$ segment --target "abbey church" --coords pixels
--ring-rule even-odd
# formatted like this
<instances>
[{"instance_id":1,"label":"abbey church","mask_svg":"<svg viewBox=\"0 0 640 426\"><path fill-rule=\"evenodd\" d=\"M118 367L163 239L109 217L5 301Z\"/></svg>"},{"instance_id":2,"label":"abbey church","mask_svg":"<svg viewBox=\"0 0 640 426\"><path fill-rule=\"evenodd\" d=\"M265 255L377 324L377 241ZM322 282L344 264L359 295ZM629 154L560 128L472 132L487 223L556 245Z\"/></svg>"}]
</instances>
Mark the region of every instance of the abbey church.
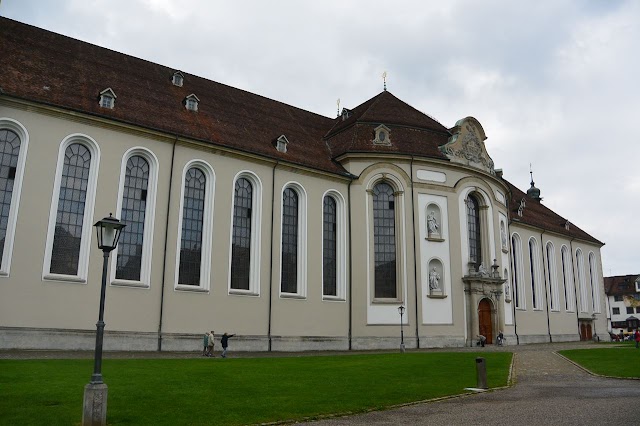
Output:
<instances>
[{"instance_id":1,"label":"abbey church","mask_svg":"<svg viewBox=\"0 0 640 426\"><path fill-rule=\"evenodd\" d=\"M117 249L110 253L105 304L105 350L198 351L205 331L233 332L235 351L362 350L400 347L401 322L406 348L472 346L481 334L493 345L502 332L508 345L593 339L607 325L600 250L603 243L543 204L534 182L525 192L508 182L484 145L491 131L471 116L445 126L385 90L357 106L343 109L337 118L327 117L190 74L188 69L173 69L0 17L0 249L0 348L93 349L102 275L102 252L98 248L93 224L111 213L125 224Z\"/></svg>"}]
</instances>

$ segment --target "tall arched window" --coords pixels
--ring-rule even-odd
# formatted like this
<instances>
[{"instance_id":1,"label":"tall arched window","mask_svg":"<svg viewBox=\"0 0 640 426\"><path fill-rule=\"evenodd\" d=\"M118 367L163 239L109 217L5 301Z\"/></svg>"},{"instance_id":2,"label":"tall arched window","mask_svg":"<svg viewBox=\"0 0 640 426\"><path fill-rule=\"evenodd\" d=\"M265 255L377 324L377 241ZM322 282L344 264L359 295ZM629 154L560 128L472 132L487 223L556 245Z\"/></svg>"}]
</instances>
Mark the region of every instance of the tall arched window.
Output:
<instances>
[{"instance_id":1,"label":"tall arched window","mask_svg":"<svg viewBox=\"0 0 640 426\"><path fill-rule=\"evenodd\" d=\"M387 182L378 182L373 189L373 203L375 276L374 293L374 298L398 298L397 285L396 254L395 205L394 189Z\"/></svg>"},{"instance_id":2,"label":"tall arched window","mask_svg":"<svg viewBox=\"0 0 640 426\"><path fill-rule=\"evenodd\" d=\"M122 197L121 220L126 226L122 232L117 249L116 274L116 279L136 281L141 281L141 274L145 225L150 169L149 162L141 156L136 155L129 158L127 162Z\"/></svg>"},{"instance_id":3,"label":"tall arched window","mask_svg":"<svg viewBox=\"0 0 640 426\"><path fill-rule=\"evenodd\" d=\"M323 295L330 296L337 296L337 204L335 199L331 196L325 196L323 204Z\"/></svg>"},{"instance_id":4,"label":"tall arched window","mask_svg":"<svg viewBox=\"0 0 640 426\"><path fill-rule=\"evenodd\" d=\"M573 277L571 263L571 257L568 249L566 246L562 246L561 251L562 269L563 283L565 298L565 307L566 311L571 312L575 310L575 292L573 282Z\"/></svg>"},{"instance_id":5,"label":"tall arched window","mask_svg":"<svg viewBox=\"0 0 640 426\"><path fill-rule=\"evenodd\" d=\"M538 290L539 284L538 279L539 261L537 245L535 239L531 238L529 241L530 267L531 286L532 292L532 303L533 309L541 309L541 298Z\"/></svg>"},{"instance_id":6,"label":"tall arched window","mask_svg":"<svg viewBox=\"0 0 640 426\"><path fill-rule=\"evenodd\" d=\"M180 225L178 236L178 244L179 253L176 268L176 288L186 290L206 291L210 289L211 248L213 208L214 177L213 170L206 162L195 160L185 166L183 177L183 183L181 200Z\"/></svg>"},{"instance_id":7,"label":"tall arched window","mask_svg":"<svg viewBox=\"0 0 640 426\"><path fill-rule=\"evenodd\" d=\"M43 268L43 279L77 282L86 282L92 229L93 212L100 154L97 143L87 135L73 134L64 139L60 146L50 213L45 256Z\"/></svg>"},{"instance_id":8,"label":"tall arched window","mask_svg":"<svg viewBox=\"0 0 640 426\"><path fill-rule=\"evenodd\" d=\"M480 219L480 206L476 197L472 195L469 195L466 200L467 212L467 225L468 229L469 251L470 263L473 263L477 269L482 262L482 249Z\"/></svg>"},{"instance_id":9,"label":"tall arched window","mask_svg":"<svg viewBox=\"0 0 640 426\"><path fill-rule=\"evenodd\" d=\"M14 187L20 184L16 182L21 145L21 137L14 131L7 128L0 127L0 274L4 275L8 275L14 228L16 212L14 191ZM0 126L6 123L0 121Z\"/></svg>"},{"instance_id":10,"label":"tall arched window","mask_svg":"<svg viewBox=\"0 0 640 426\"><path fill-rule=\"evenodd\" d=\"M598 282L597 269L594 252L590 252L588 258L589 262L590 282L591 284L592 300L593 313L600 313L600 296Z\"/></svg>"},{"instance_id":11,"label":"tall arched window","mask_svg":"<svg viewBox=\"0 0 640 426\"><path fill-rule=\"evenodd\" d=\"M281 294L287 297L306 297L306 194L301 186L296 183L289 183L284 189L282 195L282 224L281 247Z\"/></svg>"},{"instance_id":12,"label":"tall arched window","mask_svg":"<svg viewBox=\"0 0 640 426\"><path fill-rule=\"evenodd\" d=\"M515 305L516 308L521 309L526 309L526 305L523 293L524 292L522 270L522 247L520 238L517 234L513 234L511 240L511 246L512 274Z\"/></svg>"},{"instance_id":13,"label":"tall arched window","mask_svg":"<svg viewBox=\"0 0 640 426\"><path fill-rule=\"evenodd\" d=\"M576 267L577 271L578 281L580 296L580 312L588 312L588 305L586 283L585 279L584 264L583 254L581 250L577 249L575 254L576 260Z\"/></svg>"},{"instance_id":14,"label":"tall arched window","mask_svg":"<svg viewBox=\"0 0 640 426\"><path fill-rule=\"evenodd\" d=\"M558 303L558 288L556 267L555 254L555 249L552 243L548 242L546 246L546 250L547 276L550 288L549 287L549 291L550 299L549 298L550 309L555 311L559 310Z\"/></svg>"},{"instance_id":15,"label":"tall arched window","mask_svg":"<svg viewBox=\"0 0 640 426\"><path fill-rule=\"evenodd\" d=\"M231 283L231 289L242 290L250 290L251 256L252 226L253 187L248 179L242 177L236 180L234 195L233 229L232 240Z\"/></svg>"}]
</instances>

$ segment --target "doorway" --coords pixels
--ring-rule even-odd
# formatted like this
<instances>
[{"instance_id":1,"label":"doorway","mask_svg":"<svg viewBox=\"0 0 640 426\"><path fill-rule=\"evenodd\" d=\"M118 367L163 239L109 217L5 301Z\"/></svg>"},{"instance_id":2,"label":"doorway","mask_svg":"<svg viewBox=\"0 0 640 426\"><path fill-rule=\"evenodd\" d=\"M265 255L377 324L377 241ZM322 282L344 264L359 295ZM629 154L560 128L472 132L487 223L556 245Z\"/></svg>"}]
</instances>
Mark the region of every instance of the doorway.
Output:
<instances>
[{"instance_id":1,"label":"doorway","mask_svg":"<svg viewBox=\"0 0 640 426\"><path fill-rule=\"evenodd\" d=\"M486 337L486 343L491 344L493 343L492 311L491 302L485 298L480 301L478 308L479 330L479 334L480 334Z\"/></svg>"}]
</instances>

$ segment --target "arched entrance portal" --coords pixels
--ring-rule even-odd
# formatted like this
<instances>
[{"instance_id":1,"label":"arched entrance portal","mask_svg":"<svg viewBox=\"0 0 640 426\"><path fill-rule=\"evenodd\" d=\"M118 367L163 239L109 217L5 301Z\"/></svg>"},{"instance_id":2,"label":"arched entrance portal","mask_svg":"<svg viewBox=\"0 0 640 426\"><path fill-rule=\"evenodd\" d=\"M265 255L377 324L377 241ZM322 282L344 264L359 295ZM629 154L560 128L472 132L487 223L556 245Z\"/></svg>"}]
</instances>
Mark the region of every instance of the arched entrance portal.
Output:
<instances>
[{"instance_id":1,"label":"arched entrance portal","mask_svg":"<svg viewBox=\"0 0 640 426\"><path fill-rule=\"evenodd\" d=\"M485 298L480 301L478 308L479 332L482 335L486 337L486 343L491 344L493 343L492 311L492 307L491 302Z\"/></svg>"}]
</instances>

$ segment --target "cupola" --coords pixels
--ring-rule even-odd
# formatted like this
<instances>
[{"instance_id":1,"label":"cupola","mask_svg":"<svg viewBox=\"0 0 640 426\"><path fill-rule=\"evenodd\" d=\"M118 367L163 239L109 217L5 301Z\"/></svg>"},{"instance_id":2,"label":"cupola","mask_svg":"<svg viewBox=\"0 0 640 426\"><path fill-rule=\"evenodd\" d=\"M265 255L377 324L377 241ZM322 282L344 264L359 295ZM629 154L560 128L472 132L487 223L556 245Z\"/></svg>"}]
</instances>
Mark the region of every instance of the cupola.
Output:
<instances>
[{"instance_id":1,"label":"cupola","mask_svg":"<svg viewBox=\"0 0 640 426\"><path fill-rule=\"evenodd\" d=\"M532 175L532 171L530 170L531 177L531 181L530 183L531 187L527 190L527 195L531 198L539 202L543 199L540 196L540 189L536 188L533 179Z\"/></svg>"}]
</instances>

